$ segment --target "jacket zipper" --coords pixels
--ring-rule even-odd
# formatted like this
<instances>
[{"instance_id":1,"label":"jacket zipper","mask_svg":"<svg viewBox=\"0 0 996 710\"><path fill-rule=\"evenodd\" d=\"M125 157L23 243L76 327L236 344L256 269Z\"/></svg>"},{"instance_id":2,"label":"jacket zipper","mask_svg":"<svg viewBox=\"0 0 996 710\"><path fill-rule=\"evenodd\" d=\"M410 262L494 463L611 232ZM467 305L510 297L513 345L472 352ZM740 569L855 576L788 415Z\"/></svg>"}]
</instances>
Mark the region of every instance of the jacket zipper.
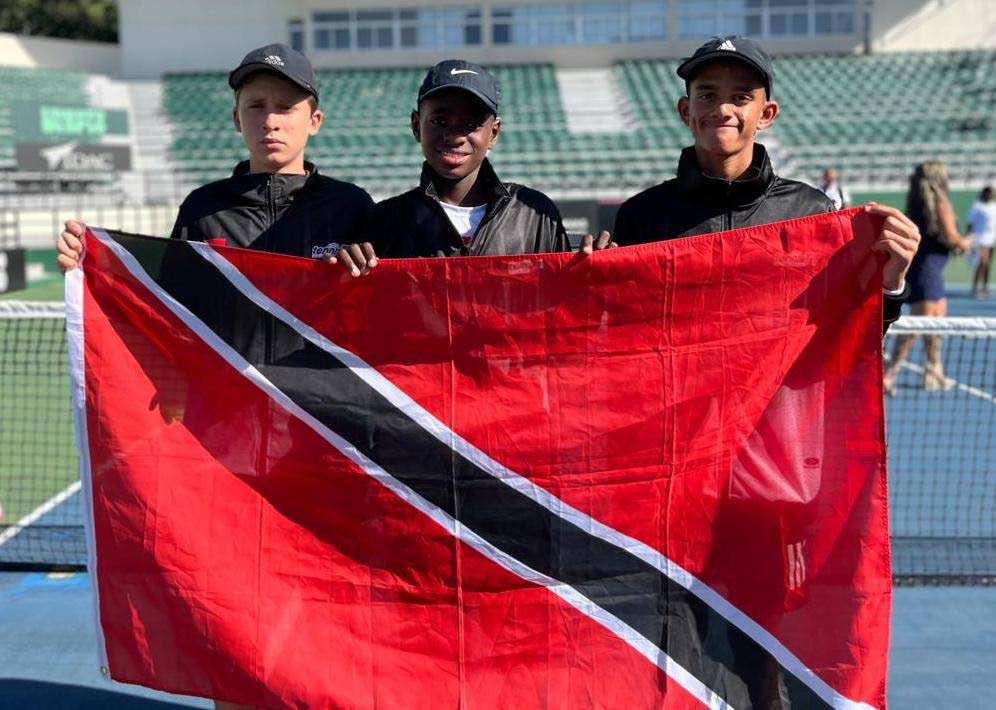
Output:
<instances>
[{"instance_id":1,"label":"jacket zipper","mask_svg":"<svg viewBox=\"0 0 996 710\"><path fill-rule=\"evenodd\" d=\"M271 364L274 360L274 316L267 313L264 317L264 363ZM257 461L257 470L264 473L268 472L269 448L269 431L267 427L263 427L261 431L260 444ZM268 229L274 224L275 216L273 183L274 177L271 173L267 178L265 189L266 215L266 228Z\"/></svg>"},{"instance_id":2,"label":"jacket zipper","mask_svg":"<svg viewBox=\"0 0 996 710\"><path fill-rule=\"evenodd\" d=\"M266 228L269 229L275 223L275 212L273 183L274 177L271 173L267 178L265 190L266 211L267 221ZM274 357L273 346L274 333L272 316L266 316L264 332L264 342L265 362L269 364L273 362Z\"/></svg>"},{"instance_id":3,"label":"jacket zipper","mask_svg":"<svg viewBox=\"0 0 996 710\"><path fill-rule=\"evenodd\" d=\"M734 221L732 197L732 183L728 182L726 186L726 221L725 230L730 230L734 228L733 220Z\"/></svg>"},{"instance_id":4,"label":"jacket zipper","mask_svg":"<svg viewBox=\"0 0 996 710\"><path fill-rule=\"evenodd\" d=\"M483 241L487 236L485 228L501 210L509 198L503 195L491 201L489 200L486 211L478 225L471 243L479 246L483 245Z\"/></svg>"}]
</instances>

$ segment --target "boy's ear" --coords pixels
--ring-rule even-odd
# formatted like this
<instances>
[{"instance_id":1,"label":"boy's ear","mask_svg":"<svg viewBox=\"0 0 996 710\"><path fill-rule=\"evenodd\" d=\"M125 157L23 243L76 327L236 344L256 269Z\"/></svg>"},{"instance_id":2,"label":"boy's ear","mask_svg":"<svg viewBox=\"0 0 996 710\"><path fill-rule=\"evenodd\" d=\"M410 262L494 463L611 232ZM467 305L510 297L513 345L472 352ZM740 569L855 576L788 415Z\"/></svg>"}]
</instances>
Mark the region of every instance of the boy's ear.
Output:
<instances>
[{"instance_id":1,"label":"boy's ear","mask_svg":"<svg viewBox=\"0 0 996 710\"><path fill-rule=\"evenodd\" d=\"M677 109L681 120L684 125L689 126L689 101L687 96L681 96L677 103Z\"/></svg>"},{"instance_id":2,"label":"boy's ear","mask_svg":"<svg viewBox=\"0 0 996 710\"><path fill-rule=\"evenodd\" d=\"M324 120L324 114L321 109L315 109L312 113L310 119L310 124L309 135L313 136L317 134Z\"/></svg>"},{"instance_id":3,"label":"boy's ear","mask_svg":"<svg viewBox=\"0 0 996 710\"><path fill-rule=\"evenodd\" d=\"M498 138L501 128L501 119L497 116L495 116L492 125L489 145L489 149L494 146Z\"/></svg>"},{"instance_id":4,"label":"boy's ear","mask_svg":"<svg viewBox=\"0 0 996 710\"><path fill-rule=\"evenodd\" d=\"M780 108L779 104L775 101L767 100L763 109L757 125L757 130L764 130L770 126L779 112Z\"/></svg>"},{"instance_id":5,"label":"boy's ear","mask_svg":"<svg viewBox=\"0 0 996 710\"><path fill-rule=\"evenodd\" d=\"M410 117L410 122L411 130L416 141L419 142L421 141L420 134L419 115L417 110L412 110Z\"/></svg>"},{"instance_id":6,"label":"boy's ear","mask_svg":"<svg viewBox=\"0 0 996 710\"><path fill-rule=\"evenodd\" d=\"M238 108L239 107L235 106L232 111L232 116L234 125L237 132L241 133L241 126L239 117L238 112Z\"/></svg>"}]
</instances>

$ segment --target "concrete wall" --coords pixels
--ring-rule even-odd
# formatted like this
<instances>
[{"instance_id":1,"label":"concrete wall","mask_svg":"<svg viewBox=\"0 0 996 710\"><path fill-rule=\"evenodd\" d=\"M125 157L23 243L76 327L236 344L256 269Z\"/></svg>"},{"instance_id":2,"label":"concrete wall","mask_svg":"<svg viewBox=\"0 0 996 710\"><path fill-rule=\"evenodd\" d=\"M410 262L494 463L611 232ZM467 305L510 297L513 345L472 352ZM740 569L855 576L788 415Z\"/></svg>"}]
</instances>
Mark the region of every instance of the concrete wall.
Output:
<instances>
[{"instance_id":1,"label":"concrete wall","mask_svg":"<svg viewBox=\"0 0 996 710\"><path fill-rule=\"evenodd\" d=\"M288 20L297 19L304 21L307 54L317 68L385 66L426 66L455 54L487 64L551 62L568 67L605 66L619 59L688 56L700 42L677 41L577 46L551 45L532 47L483 47L441 51L367 51L335 52L310 50L311 18L314 11L370 7L479 6L483 9L483 36L490 37L490 7L506 3L500 0L260 0L170 0L119 0L122 61L126 78L156 77L167 71L231 70L249 49L274 41L288 41ZM773 53L792 53L853 51L857 36L771 40L765 43ZM676 27L677 0L669 0L670 32ZM528 0L533 3L555 2L559 0Z\"/></svg>"},{"instance_id":2,"label":"concrete wall","mask_svg":"<svg viewBox=\"0 0 996 710\"><path fill-rule=\"evenodd\" d=\"M120 33L122 64L125 78L155 78L168 71L220 71L234 68L249 49L277 41L287 42L287 19L295 3L276 0L136 0L119 0Z\"/></svg>"},{"instance_id":3,"label":"concrete wall","mask_svg":"<svg viewBox=\"0 0 996 710\"><path fill-rule=\"evenodd\" d=\"M119 46L115 44L46 38L0 33L0 65L35 68L74 68L92 73L119 76L121 71L121 55Z\"/></svg>"},{"instance_id":4,"label":"concrete wall","mask_svg":"<svg viewBox=\"0 0 996 710\"><path fill-rule=\"evenodd\" d=\"M485 37L490 33L487 21L490 7L505 0L402 0L367 2L356 0L119 0L121 45L31 37L0 33L0 65L55 68L72 68L124 78L155 78L167 71L223 71L231 69L249 49L274 41L288 41L288 19L303 19L307 35L312 12L339 8L480 5L484 9ZM996 47L996 0L874 0L872 7L872 46L875 51L897 51ZM588 46L492 47L458 50L461 56L490 64L534 62L552 62L565 67L604 66L622 58L686 57L698 43L674 41L635 44ZM316 67L396 66L401 65L427 66L455 52L318 52L308 51ZM765 45L772 53L859 52L863 46L863 18L859 17L854 37L765 40ZM675 28L677 0L671 0L669 28ZM554 2L558 0L529 0L533 2Z\"/></svg>"},{"instance_id":5,"label":"concrete wall","mask_svg":"<svg viewBox=\"0 0 996 710\"><path fill-rule=\"evenodd\" d=\"M876 33L874 51L907 51L969 49L996 49L996 0L895 0L884 5L876 14L876 25L881 31Z\"/></svg>"}]
</instances>

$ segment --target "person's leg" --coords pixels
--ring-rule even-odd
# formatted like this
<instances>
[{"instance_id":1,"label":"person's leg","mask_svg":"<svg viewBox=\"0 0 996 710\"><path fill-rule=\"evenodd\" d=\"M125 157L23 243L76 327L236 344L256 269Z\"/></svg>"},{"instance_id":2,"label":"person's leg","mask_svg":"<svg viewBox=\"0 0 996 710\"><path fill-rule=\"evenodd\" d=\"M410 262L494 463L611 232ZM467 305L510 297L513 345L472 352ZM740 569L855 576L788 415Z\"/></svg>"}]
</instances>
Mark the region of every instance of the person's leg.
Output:
<instances>
[{"instance_id":1,"label":"person's leg","mask_svg":"<svg viewBox=\"0 0 996 710\"><path fill-rule=\"evenodd\" d=\"M923 380L923 388L929 390L936 390L949 389L953 384L944 377L941 356L941 336L925 336L926 362ZM936 301L924 301L924 315L942 317L946 315L946 299L940 299Z\"/></svg>"},{"instance_id":2,"label":"person's leg","mask_svg":"<svg viewBox=\"0 0 996 710\"><path fill-rule=\"evenodd\" d=\"M988 296L989 292L988 284L990 268L993 252L993 247L988 246L979 248L979 263L977 268L980 272L980 291L983 296Z\"/></svg>"},{"instance_id":3,"label":"person's leg","mask_svg":"<svg viewBox=\"0 0 996 710\"><path fill-rule=\"evenodd\" d=\"M884 373L883 383L885 392L890 396L895 394L896 382L901 367L915 343L918 336L914 335L898 336L894 345L889 364ZM920 301L910 304L911 315L925 315L924 310L925 301Z\"/></svg>"},{"instance_id":4,"label":"person's leg","mask_svg":"<svg viewBox=\"0 0 996 710\"><path fill-rule=\"evenodd\" d=\"M986 256L987 247L979 247L977 255L978 259L972 275L971 284L971 297L980 297L983 290L983 274L987 271Z\"/></svg>"}]
</instances>

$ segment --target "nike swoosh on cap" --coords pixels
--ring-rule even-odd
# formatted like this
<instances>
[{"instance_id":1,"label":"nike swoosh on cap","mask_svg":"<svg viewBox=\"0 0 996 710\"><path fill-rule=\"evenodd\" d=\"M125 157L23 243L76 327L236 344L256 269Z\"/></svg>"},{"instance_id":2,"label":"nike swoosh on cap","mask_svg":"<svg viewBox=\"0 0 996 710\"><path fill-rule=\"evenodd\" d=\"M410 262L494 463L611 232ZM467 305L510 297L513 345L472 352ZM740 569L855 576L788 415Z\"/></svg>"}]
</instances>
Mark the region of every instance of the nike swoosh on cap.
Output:
<instances>
[{"instance_id":1,"label":"nike swoosh on cap","mask_svg":"<svg viewBox=\"0 0 996 710\"><path fill-rule=\"evenodd\" d=\"M466 69L457 69L453 68L450 72L451 75L466 74L477 74L477 72L472 70Z\"/></svg>"}]
</instances>

